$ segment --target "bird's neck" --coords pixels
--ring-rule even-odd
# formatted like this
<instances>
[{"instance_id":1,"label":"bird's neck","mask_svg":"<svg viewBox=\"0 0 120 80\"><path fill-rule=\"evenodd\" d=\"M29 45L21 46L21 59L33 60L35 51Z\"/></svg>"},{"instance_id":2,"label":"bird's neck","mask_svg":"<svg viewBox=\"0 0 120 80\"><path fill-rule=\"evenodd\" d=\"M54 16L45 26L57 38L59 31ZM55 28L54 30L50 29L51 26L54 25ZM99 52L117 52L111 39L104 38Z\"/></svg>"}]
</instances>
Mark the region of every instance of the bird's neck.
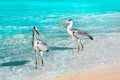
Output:
<instances>
[{"instance_id":1,"label":"bird's neck","mask_svg":"<svg viewBox=\"0 0 120 80\"><path fill-rule=\"evenodd\" d=\"M35 31L33 29L33 44L35 40Z\"/></svg>"},{"instance_id":2,"label":"bird's neck","mask_svg":"<svg viewBox=\"0 0 120 80\"><path fill-rule=\"evenodd\" d=\"M73 26L73 22L72 22L67 26L67 30L70 30L72 27Z\"/></svg>"},{"instance_id":3,"label":"bird's neck","mask_svg":"<svg viewBox=\"0 0 120 80\"><path fill-rule=\"evenodd\" d=\"M72 36L72 32L71 29L73 25L73 22L71 22L67 27L67 33L71 36Z\"/></svg>"}]
</instances>

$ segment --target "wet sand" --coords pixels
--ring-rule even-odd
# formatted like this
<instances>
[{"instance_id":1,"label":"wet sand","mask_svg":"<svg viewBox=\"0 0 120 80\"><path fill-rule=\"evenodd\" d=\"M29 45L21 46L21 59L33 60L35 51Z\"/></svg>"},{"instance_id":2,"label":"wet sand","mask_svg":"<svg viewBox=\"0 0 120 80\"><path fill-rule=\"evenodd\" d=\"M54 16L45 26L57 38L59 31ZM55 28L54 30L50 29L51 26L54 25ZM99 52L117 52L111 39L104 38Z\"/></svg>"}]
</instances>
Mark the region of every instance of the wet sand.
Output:
<instances>
[{"instance_id":1,"label":"wet sand","mask_svg":"<svg viewBox=\"0 0 120 80\"><path fill-rule=\"evenodd\" d=\"M52 79L53 80L120 80L120 66L116 65L118 66L115 65L113 66L101 68L92 69L90 70L81 72L68 74L62 76L58 76Z\"/></svg>"}]
</instances>

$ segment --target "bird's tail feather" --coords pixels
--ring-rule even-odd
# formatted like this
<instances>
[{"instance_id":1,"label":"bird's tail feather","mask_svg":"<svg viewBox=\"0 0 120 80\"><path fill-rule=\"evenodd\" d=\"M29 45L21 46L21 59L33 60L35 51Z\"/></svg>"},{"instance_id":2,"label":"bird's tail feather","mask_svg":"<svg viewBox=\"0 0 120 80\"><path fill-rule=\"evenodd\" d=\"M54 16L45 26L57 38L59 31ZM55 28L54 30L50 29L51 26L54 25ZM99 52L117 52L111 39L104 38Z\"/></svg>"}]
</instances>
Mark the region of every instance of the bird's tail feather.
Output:
<instances>
[{"instance_id":1,"label":"bird's tail feather","mask_svg":"<svg viewBox=\"0 0 120 80\"><path fill-rule=\"evenodd\" d=\"M49 52L49 49L47 49L46 52Z\"/></svg>"},{"instance_id":2,"label":"bird's tail feather","mask_svg":"<svg viewBox=\"0 0 120 80\"><path fill-rule=\"evenodd\" d=\"M88 36L92 41L93 39L93 37L89 35Z\"/></svg>"}]
</instances>

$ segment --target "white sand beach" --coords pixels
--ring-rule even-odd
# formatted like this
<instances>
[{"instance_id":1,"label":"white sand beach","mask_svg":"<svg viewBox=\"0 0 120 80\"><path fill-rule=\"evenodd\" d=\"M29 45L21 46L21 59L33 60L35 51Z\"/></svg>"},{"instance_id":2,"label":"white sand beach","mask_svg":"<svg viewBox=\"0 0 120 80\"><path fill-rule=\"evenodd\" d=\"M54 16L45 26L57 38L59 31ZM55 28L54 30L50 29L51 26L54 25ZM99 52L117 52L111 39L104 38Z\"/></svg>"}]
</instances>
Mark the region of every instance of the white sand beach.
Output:
<instances>
[{"instance_id":1,"label":"white sand beach","mask_svg":"<svg viewBox=\"0 0 120 80\"><path fill-rule=\"evenodd\" d=\"M63 76L58 76L53 79L54 80L119 80L120 78L120 64L119 66L115 65L110 67L105 68L101 68L95 69L90 70L81 72L69 74L67 74Z\"/></svg>"}]
</instances>

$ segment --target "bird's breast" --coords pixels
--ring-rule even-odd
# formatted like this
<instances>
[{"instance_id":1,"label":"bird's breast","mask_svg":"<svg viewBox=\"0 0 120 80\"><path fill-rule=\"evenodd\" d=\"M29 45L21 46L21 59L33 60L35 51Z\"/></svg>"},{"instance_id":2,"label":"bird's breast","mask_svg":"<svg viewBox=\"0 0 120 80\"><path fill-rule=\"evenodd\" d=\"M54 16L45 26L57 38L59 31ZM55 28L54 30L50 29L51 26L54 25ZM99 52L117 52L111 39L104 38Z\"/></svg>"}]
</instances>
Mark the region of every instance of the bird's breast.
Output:
<instances>
[{"instance_id":1,"label":"bird's breast","mask_svg":"<svg viewBox=\"0 0 120 80\"><path fill-rule=\"evenodd\" d=\"M72 31L67 29L67 33L72 37L73 37L73 32Z\"/></svg>"}]
</instances>

